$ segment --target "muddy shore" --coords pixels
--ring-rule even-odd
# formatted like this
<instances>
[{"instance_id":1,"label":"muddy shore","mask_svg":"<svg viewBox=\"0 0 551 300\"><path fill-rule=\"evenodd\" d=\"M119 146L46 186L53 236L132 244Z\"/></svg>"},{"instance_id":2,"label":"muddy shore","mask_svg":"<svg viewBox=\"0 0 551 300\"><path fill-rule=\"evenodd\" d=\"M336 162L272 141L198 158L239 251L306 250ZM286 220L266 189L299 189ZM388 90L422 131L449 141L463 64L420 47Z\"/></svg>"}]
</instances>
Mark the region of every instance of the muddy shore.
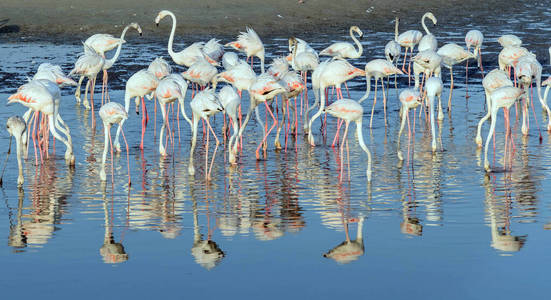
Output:
<instances>
[{"instance_id":1,"label":"muddy shore","mask_svg":"<svg viewBox=\"0 0 551 300\"><path fill-rule=\"evenodd\" d=\"M260 35L286 36L293 34L306 34L345 33L349 25L358 25L366 32L393 31L391 22L396 15L400 17L405 28L420 29L419 18L426 11L432 11L438 18L439 22L453 22L470 24L491 11L495 11L494 7L500 7L500 14L515 7L504 5L512 2L495 0L477 1L414 0L400 1L371 0L353 1L307 0L300 4L297 0L264 1L246 0L229 0L225 1L205 0L201 1L183 0L150 1L142 0L95 1L73 0L3 0L1 5L0 20L9 18L8 23L0 29L0 39L7 42L25 40L53 40L57 42L76 43L94 33L104 32L118 35L123 26L131 22L138 22L144 30L144 38L150 40L163 40L167 38L171 24L169 20L163 20L158 29L154 24L154 18L161 9L168 9L174 12L178 18L177 37L215 35L222 38L234 36L246 26L252 26Z\"/></svg>"}]
</instances>

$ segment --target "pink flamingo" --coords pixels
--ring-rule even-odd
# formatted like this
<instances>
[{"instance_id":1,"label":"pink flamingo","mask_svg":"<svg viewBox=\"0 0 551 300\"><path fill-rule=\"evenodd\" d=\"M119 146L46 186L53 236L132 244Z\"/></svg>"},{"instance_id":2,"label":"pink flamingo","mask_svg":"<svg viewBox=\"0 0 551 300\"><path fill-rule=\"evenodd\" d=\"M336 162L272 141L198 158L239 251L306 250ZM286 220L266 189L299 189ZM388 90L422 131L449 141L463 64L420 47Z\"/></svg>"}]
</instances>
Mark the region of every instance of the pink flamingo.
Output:
<instances>
[{"instance_id":1,"label":"pink flamingo","mask_svg":"<svg viewBox=\"0 0 551 300\"><path fill-rule=\"evenodd\" d=\"M425 18L429 18L433 23L435 25L437 24L437 20L435 16L430 12L426 12L422 17L421 21L422 25L423 28L426 34L423 36L419 42L418 49L418 51L431 50L436 51L438 47L437 44L437 40L435 36L431 34L431 33L428 29L425 23Z\"/></svg>"},{"instance_id":2,"label":"pink flamingo","mask_svg":"<svg viewBox=\"0 0 551 300\"><path fill-rule=\"evenodd\" d=\"M490 141L491 136L494 134L497 117L497 113L500 108L502 108L505 110L506 126L506 135L510 134L509 133L509 124L508 109L525 93L522 89L509 86L505 86L495 90L490 94L491 100L491 124L489 132L486 141L484 155L485 155L484 162L484 167L487 172L491 172L490 164L487 158L487 152Z\"/></svg>"},{"instance_id":3,"label":"pink flamingo","mask_svg":"<svg viewBox=\"0 0 551 300\"><path fill-rule=\"evenodd\" d=\"M436 141L435 119L434 114L434 98L438 96L438 116L443 115L442 110L441 99L441 95L443 87L442 81L440 77L430 77L426 82L425 87L429 101L430 113L430 117L432 140L432 151L435 152L437 148Z\"/></svg>"},{"instance_id":4,"label":"pink flamingo","mask_svg":"<svg viewBox=\"0 0 551 300\"><path fill-rule=\"evenodd\" d=\"M143 149L143 142L148 119L147 111L144 99L144 96L148 95L154 92L160 82L153 73L145 69L143 69L132 75L126 82L125 95L125 110L128 114L131 99L135 97L136 113L139 114L140 99L142 106L142 125L140 149ZM119 127L118 127L115 139L115 149L120 152L119 134L120 136L121 127L125 121L124 119Z\"/></svg>"},{"instance_id":5,"label":"pink flamingo","mask_svg":"<svg viewBox=\"0 0 551 300\"><path fill-rule=\"evenodd\" d=\"M450 76L451 78L450 91L448 103L448 111L451 111L451 101L453 90L454 83L453 82L453 65L460 63L467 59L474 58L476 59L476 55L466 50L462 47L454 43L449 43L441 47L436 53L441 56L443 65L450 69Z\"/></svg>"},{"instance_id":6,"label":"pink flamingo","mask_svg":"<svg viewBox=\"0 0 551 300\"><path fill-rule=\"evenodd\" d=\"M97 53L86 45L84 45L86 50L84 54L78 58L73 69L70 71L69 76L74 74L79 75L83 78L83 77L87 77L88 79L85 89L85 98L83 104L86 109L91 109L92 113L92 126L95 127L95 111L93 107L93 98L96 78L98 73L103 69L105 63L105 59L101 55ZM80 103L80 90L78 87L75 96L77 100L77 103ZM90 97L92 105L91 107L89 103L87 98L88 90L89 88L91 95ZM80 83L83 80L79 80Z\"/></svg>"},{"instance_id":7,"label":"pink flamingo","mask_svg":"<svg viewBox=\"0 0 551 300\"><path fill-rule=\"evenodd\" d=\"M371 181L372 169L372 163L371 154L364 141L362 131L362 127L363 107L357 102L350 99L340 99L328 106L325 110L329 114L345 121L345 130L343 140L347 137L349 123L353 120L356 124L356 133L360 147L366 152L368 159L366 174L368 183ZM344 158L341 162L341 181L342 177ZM341 157L343 157L343 151L344 147L342 145L345 143L341 143Z\"/></svg>"},{"instance_id":8,"label":"pink flamingo","mask_svg":"<svg viewBox=\"0 0 551 300\"><path fill-rule=\"evenodd\" d=\"M346 42L337 42L322 50L318 55L331 56L336 58L345 59L349 58L353 59L361 57L363 51L363 47L359 41L355 36L354 33L358 34L359 38L362 38L363 33L358 26L351 26L349 30L350 37L351 37L358 49L356 50L355 46L350 43Z\"/></svg>"},{"instance_id":9,"label":"pink flamingo","mask_svg":"<svg viewBox=\"0 0 551 300\"><path fill-rule=\"evenodd\" d=\"M518 47L522 46L522 40L518 37L516 35L510 34L506 34L508 35L503 35L497 39L499 43L503 48L508 47Z\"/></svg>"},{"instance_id":10,"label":"pink flamingo","mask_svg":"<svg viewBox=\"0 0 551 300\"><path fill-rule=\"evenodd\" d=\"M6 125L7 130L10 135L9 149L6 156L6 160L4 166L0 175L0 186L2 186L2 180L4 171L6 167L8 158L11 151L11 145L12 137L15 137L16 143L16 153L18 165L18 175L17 184L19 188L22 188L24 181L22 160L24 143L26 143L24 136L26 135L27 127L26 123L23 118L17 116L13 116L8 119Z\"/></svg>"},{"instance_id":11,"label":"pink flamingo","mask_svg":"<svg viewBox=\"0 0 551 300\"><path fill-rule=\"evenodd\" d=\"M411 134L409 118L409 110L417 107L422 103L422 99L420 94L418 90L412 89L406 89L401 92L399 97L401 104L401 124L398 136L397 145L397 152L399 160L401 161L404 159L400 148L400 138L404 128L406 120L408 121L408 143L411 138ZM409 150L408 153L409 156Z\"/></svg>"},{"instance_id":12,"label":"pink flamingo","mask_svg":"<svg viewBox=\"0 0 551 300\"><path fill-rule=\"evenodd\" d=\"M358 102L359 104L369 97L371 87L370 82L373 76L375 80L375 93L374 100L371 112L370 123L370 129L372 126L372 122L373 118L374 110L377 100L377 84L378 80L381 80L381 85L383 92L383 103L385 118L385 125L386 123L386 96L384 88L384 78L393 75L398 74L402 75L404 73L388 60L382 59L375 59L368 62L365 66L365 73L367 86L366 88L366 92Z\"/></svg>"},{"instance_id":13,"label":"pink flamingo","mask_svg":"<svg viewBox=\"0 0 551 300\"><path fill-rule=\"evenodd\" d=\"M264 73L265 71L264 65L265 55L265 51L264 46L262 42L256 32L251 28L247 27L245 32L241 32L236 41L231 42L224 45L227 47L231 47L236 50L243 52L247 55L247 59L251 56L251 67L253 63L253 59L252 57L256 56L260 59L261 63L261 72Z\"/></svg>"}]
</instances>

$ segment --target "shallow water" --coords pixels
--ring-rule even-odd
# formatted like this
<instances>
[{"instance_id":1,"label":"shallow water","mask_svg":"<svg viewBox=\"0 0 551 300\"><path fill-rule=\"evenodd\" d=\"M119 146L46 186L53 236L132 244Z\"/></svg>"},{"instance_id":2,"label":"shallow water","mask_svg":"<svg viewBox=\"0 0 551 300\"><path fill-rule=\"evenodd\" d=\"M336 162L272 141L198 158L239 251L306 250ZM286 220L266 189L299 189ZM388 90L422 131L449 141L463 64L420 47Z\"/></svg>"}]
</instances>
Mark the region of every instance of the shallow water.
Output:
<instances>
[{"instance_id":1,"label":"shallow water","mask_svg":"<svg viewBox=\"0 0 551 300\"><path fill-rule=\"evenodd\" d=\"M288 139L287 151L274 151L272 133L266 160L256 161L252 154L262 133L254 120L249 124L239 165L230 169L222 143L215 158L212 182L204 183L204 151L200 134L195 160L196 176L188 176L189 130L183 119L168 157L160 158L154 138L153 103L147 102L151 118L147 130L145 151L138 150L141 120L132 107L124 129L130 145L131 188L127 186L126 154L114 156L115 182L101 185L97 171L103 147L103 126L98 123L95 133L89 128L91 113L74 104L73 89L63 89L61 114L72 130L77 167L67 168L63 159L64 145L56 143L57 154L36 168L32 148L24 168L25 184L21 192L16 188L17 168L15 157L10 157L1 192L4 204L0 206L0 263L4 268L0 282L7 297L78 295L82 298L151 297L178 295L207 298L248 295L270 298L317 296L322 297L371 295L385 298L422 297L431 299L545 297L549 231L551 219L551 203L543 196L550 192L551 137L544 131L542 143L532 116L529 137L522 139L518 122L513 129L516 149L512 169L503 172L504 137L500 113L496 137L495 172L486 176L474 140L477 121L485 114L480 72L470 64L469 99L465 98L464 64L456 67L452 110L438 126L439 150L433 155L430 150L430 131L422 119L417 118L409 159L399 166L396 151L399 103L395 89L389 89L388 124L385 128L381 102L376 107L372 131L368 127L372 97L365 105L363 133L374 158L373 181L367 185L365 170L366 156L349 133L350 176L346 168L340 183L340 152L330 146L337 122L330 116L325 140L316 121L314 132L318 146L311 148L301 136ZM43 62L59 63L68 71L82 48L77 45L19 43L0 45L0 57L11 57L2 64L0 98L5 100ZM124 47L121 60L110 72L110 94L113 101L122 102L124 81L158 55L168 56L163 44L142 44L138 47ZM479 26L487 41L483 51L486 72L496 67L499 48L495 40L501 33L518 32L515 23L509 23L509 29L498 29L491 25ZM521 37L548 70L545 25L535 20ZM382 48L392 34L366 32L367 58L382 58ZM363 223L361 237L351 254L333 259L322 256L347 239L356 239L358 224ZM433 30L442 45L445 40L463 44L464 30L455 30L456 23L440 25ZM271 59L286 52L285 38L264 38ZM349 82L351 98L358 99L363 93L365 79L359 78ZM320 36L312 46L320 50L332 41L347 39L343 36ZM0 112L0 121L26 110L20 105L10 105ZM449 72L444 70L443 105L447 107ZM216 115L214 128L220 138L223 118ZM539 125L545 122L539 106L534 105ZM1 143L7 149L8 133L2 130ZM407 88L407 78L399 79L399 89ZM407 153L407 134L402 139L402 150ZM362 68L365 57L352 62ZM485 140L489 125L482 132ZM157 117L157 132L162 121Z\"/></svg>"}]
</instances>

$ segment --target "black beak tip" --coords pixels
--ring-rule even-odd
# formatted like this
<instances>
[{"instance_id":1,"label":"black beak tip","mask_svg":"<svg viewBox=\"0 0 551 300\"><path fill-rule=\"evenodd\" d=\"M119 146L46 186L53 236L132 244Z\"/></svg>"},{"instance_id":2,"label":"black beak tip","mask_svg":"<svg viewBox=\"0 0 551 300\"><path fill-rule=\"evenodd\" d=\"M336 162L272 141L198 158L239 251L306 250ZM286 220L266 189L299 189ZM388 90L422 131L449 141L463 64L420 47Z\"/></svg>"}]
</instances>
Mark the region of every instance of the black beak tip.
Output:
<instances>
[{"instance_id":1,"label":"black beak tip","mask_svg":"<svg viewBox=\"0 0 551 300\"><path fill-rule=\"evenodd\" d=\"M140 32L139 35L142 36L143 36L143 33Z\"/></svg>"},{"instance_id":2,"label":"black beak tip","mask_svg":"<svg viewBox=\"0 0 551 300\"><path fill-rule=\"evenodd\" d=\"M156 23L156 27L159 27L159 23Z\"/></svg>"}]
</instances>

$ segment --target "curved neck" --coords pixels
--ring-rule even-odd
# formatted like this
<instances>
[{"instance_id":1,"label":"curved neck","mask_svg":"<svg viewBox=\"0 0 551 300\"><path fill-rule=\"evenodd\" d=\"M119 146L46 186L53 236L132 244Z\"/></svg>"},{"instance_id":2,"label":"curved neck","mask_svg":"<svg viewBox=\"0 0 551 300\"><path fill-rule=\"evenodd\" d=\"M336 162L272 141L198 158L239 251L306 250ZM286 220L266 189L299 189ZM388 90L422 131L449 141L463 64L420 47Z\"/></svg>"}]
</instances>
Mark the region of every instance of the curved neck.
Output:
<instances>
[{"instance_id":1,"label":"curved neck","mask_svg":"<svg viewBox=\"0 0 551 300\"><path fill-rule=\"evenodd\" d=\"M551 90L551 85L548 85L545 90L543 97L543 102L546 103L547 103L547 99L550 88Z\"/></svg>"},{"instance_id":2,"label":"curved neck","mask_svg":"<svg viewBox=\"0 0 551 300\"><path fill-rule=\"evenodd\" d=\"M118 46L116 52L112 58L105 61L103 69L108 69L115 63L118 58L120 54L124 38L126 33L130 27L130 25L127 25L122 32L120 39L121 41Z\"/></svg>"},{"instance_id":3,"label":"curved neck","mask_svg":"<svg viewBox=\"0 0 551 300\"><path fill-rule=\"evenodd\" d=\"M298 45L297 41L295 39L294 43L291 57L292 59L292 61L291 61L293 68L295 65L295 61L296 53Z\"/></svg>"},{"instance_id":4,"label":"curved neck","mask_svg":"<svg viewBox=\"0 0 551 300\"><path fill-rule=\"evenodd\" d=\"M174 57L175 53L173 50L173 39L175 34L176 24L176 19L175 15L171 12L169 12L168 15L171 16L172 20L172 27L171 32L169 37L168 46L168 52L171 57Z\"/></svg>"},{"instance_id":5,"label":"curved neck","mask_svg":"<svg viewBox=\"0 0 551 300\"><path fill-rule=\"evenodd\" d=\"M360 146L366 153L368 157L367 170L366 170L368 182L372 181L371 180L371 163L372 165L371 158L371 154L364 141L362 131L362 120L361 118L356 121L356 128L358 140L358 142Z\"/></svg>"},{"instance_id":6,"label":"curved neck","mask_svg":"<svg viewBox=\"0 0 551 300\"><path fill-rule=\"evenodd\" d=\"M422 20L422 26L428 36L429 35L431 34L427 27L425 23L426 15L427 14L423 15Z\"/></svg>"},{"instance_id":7,"label":"curved neck","mask_svg":"<svg viewBox=\"0 0 551 300\"><path fill-rule=\"evenodd\" d=\"M362 98L358 100L358 103L362 103L363 101L369 97L370 91L370 81L371 77L367 71L366 72L366 92Z\"/></svg>"},{"instance_id":8,"label":"curved neck","mask_svg":"<svg viewBox=\"0 0 551 300\"><path fill-rule=\"evenodd\" d=\"M358 39L354 36L354 31L353 33L352 27L349 32L350 32L350 35L354 42L358 47L357 53L359 57L360 56L361 56L363 52L363 48L361 44Z\"/></svg>"}]
</instances>

